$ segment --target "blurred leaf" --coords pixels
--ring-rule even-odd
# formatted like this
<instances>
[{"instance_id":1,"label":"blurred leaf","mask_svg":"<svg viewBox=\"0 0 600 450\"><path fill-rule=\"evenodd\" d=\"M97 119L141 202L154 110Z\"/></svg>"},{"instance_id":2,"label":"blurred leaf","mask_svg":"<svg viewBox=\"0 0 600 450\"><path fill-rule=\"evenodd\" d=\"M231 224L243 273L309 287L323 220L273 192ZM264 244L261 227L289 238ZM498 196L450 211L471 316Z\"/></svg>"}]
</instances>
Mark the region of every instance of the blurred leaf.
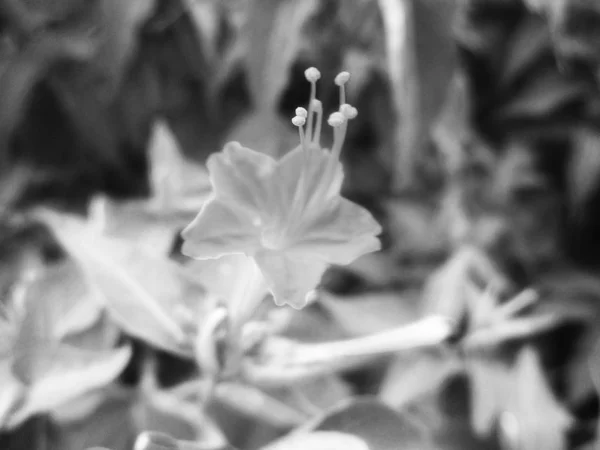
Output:
<instances>
[{"instance_id":1,"label":"blurred leaf","mask_svg":"<svg viewBox=\"0 0 600 450\"><path fill-rule=\"evenodd\" d=\"M286 404L300 411L309 417L317 414L321 414L332 407L351 397L353 391L348 384L336 374L328 374L320 377L307 380L293 385L278 389L268 390L268 392L276 397Z\"/></svg>"},{"instance_id":2,"label":"blurred leaf","mask_svg":"<svg viewBox=\"0 0 600 450\"><path fill-rule=\"evenodd\" d=\"M153 126L149 143L149 149L153 197L152 201L156 202L156 207L161 210L167 216L166 208L171 213L178 210L189 211L195 215L200 209L211 193L211 186L208 172L205 167L187 159L181 152L180 146L168 125L164 120L156 120Z\"/></svg>"},{"instance_id":3,"label":"blurred leaf","mask_svg":"<svg viewBox=\"0 0 600 450\"><path fill-rule=\"evenodd\" d=\"M279 400L255 387L244 384L227 382L229 383L219 383L216 388L215 395L216 400L244 414L272 425L281 428L287 428L299 425L305 421L307 417L299 411L285 404Z\"/></svg>"},{"instance_id":4,"label":"blurred leaf","mask_svg":"<svg viewBox=\"0 0 600 450\"><path fill-rule=\"evenodd\" d=\"M397 449L400 442L402 449L411 450L423 450L435 448L429 438L423 434L419 427L406 418L376 400L368 398L358 398L337 406L321 417L307 424L300 430L332 431L351 434L363 440L370 450L388 450Z\"/></svg>"},{"instance_id":5,"label":"blurred leaf","mask_svg":"<svg viewBox=\"0 0 600 450\"><path fill-rule=\"evenodd\" d=\"M87 284L83 274L77 266L71 261L65 261L45 268L40 275L30 282L27 287L27 296L34 301L42 301L48 304L46 312L55 337L61 339L72 334L84 332L93 326L101 317L102 307L99 299L91 290Z\"/></svg>"},{"instance_id":6,"label":"blurred leaf","mask_svg":"<svg viewBox=\"0 0 600 450\"><path fill-rule=\"evenodd\" d=\"M600 339L596 339L595 344L590 352L588 364L588 369L596 391L596 394L600 396ZM596 449L600 447L600 419L597 423L595 440L596 442Z\"/></svg>"},{"instance_id":7,"label":"blurred leaf","mask_svg":"<svg viewBox=\"0 0 600 450\"><path fill-rule=\"evenodd\" d=\"M150 138L148 151L150 156L152 196L146 200L115 201L103 196L94 197L90 207L90 220L99 224L106 235L134 242L146 251L158 257L167 257L173 248L177 234L195 217L211 193L211 187L206 168L185 158L181 153L178 143L167 124L162 120L157 120L154 124Z\"/></svg>"},{"instance_id":8,"label":"blurred leaf","mask_svg":"<svg viewBox=\"0 0 600 450\"><path fill-rule=\"evenodd\" d=\"M491 358L483 358L479 357L468 360L467 370L469 374L471 397L471 424L476 433L484 437L489 436L501 413L505 410L508 397L512 388L511 383L511 379L509 370L505 362Z\"/></svg>"},{"instance_id":9,"label":"blurred leaf","mask_svg":"<svg viewBox=\"0 0 600 450\"><path fill-rule=\"evenodd\" d=\"M506 50L506 57L500 77L500 83L506 86L513 82L522 74L529 70L544 53L550 50L550 36L548 28L543 19L538 16L532 15L528 15L525 19L520 22L518 28L512 37Z\"/></svg>"},{"instance_id":10,"label":"blurred leaf","mask_svg":"<svg viewBox=\"0 0 600 450\"><path fill-rule=\"evenodd\" d=\"M89 56L91 50L88 44L72 40L70 36L45 35L43 39L32 40L24 49L11 55L0 74L0 94L4 100L0 108L0 142L4 146L9 145L9 139L17 126L21 121L27 108L29 99L34 87L45 77L57 61L74 58L76 59ZM6 158L4 151L0 154L0 158Z\"/></svg>"},{"instance_id":11,"label":"blurred leaf","mask_svg":"<svg viewBox=\"0 0 600 450\"><path fill-rule=\"evenodd\" d=\"M273 444L264 447L264 450L306 450L304 449L319 450L339 449L350 450L369 450L370 448L363 440L351 434L334 431L316 431L309 433L304 433L292 434L280 440Z\"/></svg>"},{"instance_id":12,"label":"blurred leaf","mask_svg":"<svg viewBox=\"0 0 600 450\"><path fill-rule=\"evenodd\" d=\"M95 446L103 446L115 450L130 450L132 446L137 431L131 417L131 410L132 396L123 391L116 390L110 391L106 390L100 393L103 399L99 405L86 416L81 416L68 422L60 421L59 448L62 450L79 450Z\"/></svg>"},{"instance_id":13,"label":"blurred leaf","mask_svg":"<svg viewBox=\"0 0 600 450\"><path fill-rule=\"evenodd\" d=\"M396 356L388 370L380 388L379 397L383 402L399 410L427 394L436 392L448 378L462 370L459 360L446 349L442 348L436 348L406 353Z\"/></svg>"},{"instance_id":14,"label":"blurred leaf","mask_svg":"<svg viewBox=\"0 0 600 450\"><path fill-rule=\"evenodd\" d=\"M567 432L573 421L569 412L558 402L549 386L542 368L539 355L530 347L525 347L519 354L513 372L513 387L510 392L510 402L507 406L507 414L503 415L501 425L508 421L509 425L502 430L506 433L512 434L509 439L517 445L511 448L530 450L543 448L550 450L563 450L567 448Z\"/></svg>"},{"instance_id":15,"label":"blurred leaf","mask_svg":"<svg viewBox=\"0 0 600 450\"><path fill-rule=\"evenodd\" d=\"M319 294L319 304L332 318L335 324L350 337L364 336L393 328L410 322L420 317L417 304L418 299L416 295L412 298L401 297L396 291L386 292L366 293L353 296L338 296L326 293Z\"/></svg>"},{"instance_id":16,"label":"blurred leaf","mask_svg":"<svg viewBox=\"0 0 600 450\"><path fill-rule=\"evenodd\" d=\"M420 198L416 200L408 199L400 199L388 202L386 208L390 223L389 232L392 238L394 255L407 260L414 260L418 262L439 256L446 246L443 226L436 217L438 213L432 204L428 204Z\"/></svg>"},{"instance_id":17,"label":"blurred leaf","mask_svg":"<svg viewBox=\"0 0 600 450\"><path fill-rule=\"evenodd\" d=\"M129 60L136 50L139 29L153 12L156 4L156 0L136 0L125 2L117 0L101 0L97 17L101 22L100 32L102 42L94 58L93 63L109 76L109 92L114 93L120 85L122 74Z\"/></svg>"},{"instance_id":18,"label":"blurred leaf","mask_svg":"<svg viewBox=\"0 0 600 450\"><path fill-rule=\"evenodd\" d=\"M555 72L549 72L534 79L522 90L517 93L514 98L494 112L494 118L502 119L532 118L550 114L556 111L570 102L580 99L585 95L587 90L584 84L579 81L565 79L564 77Z\"/></svg>"},{"instance_id":19,"label":"blurred leaf","mask_svg":"<svg viewBox=\"0 0 600 450\"><path fill-rule=\"evenodd\" d=\"M394 170L395 175L394 184L396 188L408 185L414 181L413 172L419 156L424 149L430 132L430 128L446 96L447 88L454 73L455 63L455 46L451 32L451 26L457 4L456 0L379 0L384 24L388 57L388 73L391 81L395 107L402 123L395 143L398 147Z\"/></svg>"},{"instance_id":20,"label":"blurred leaf","mask_svg":"<svg viewBox=\"0 0 600 450\"><path fill-rule=\"evenodd\" d=\"M201 304L205 293L203 288L197 284L176 264L166 259L158 258L123 240L104 236L83 220L75 216L49 211L45 211L39 214L67 251L81 266L92 284L101 293L107 309L124 330L160 348L188 357L193 354L183 326L175 316L178 305L183 311Z\"/></svg>"},{"instance_id":21,"label":"blurred leaf","mask_svg":"<svg viewBox=\"0 0 600 450\"><path fill-rule=\"evenodd\" d=\"M242 41L247 47L246 52L250 89L255 106L260 111L273 114L277 109L280 96L287 84L290 69L301 46L303 25L315 12L320 3L315 0L253 0L247 5L248 13L241 37ZM247 145L246 141L240 141Z\"/></svg>"},{"instance_id":22,"label":"blurred leaf","mask_svg":"<svg viewBox=\"0 0 600 450\"><path fill-rule=\"evenodd\" d=\"M581 208L598 185L600 178L600 135L596 130L589 128L584 128L576 131L573 144L572 156L568 171L568 179L569 185L568 192L571 198L571 204L577 208Z\"/></svg>"},{"instance_id":23,"label":"blurred leaf","mask_svg":"<svg viewBox=\"0 0 600 450\"><path fill-rule=\"evenodd\" d=\"M297 146L299 143L298 133L290 126L291 122L283 120L273 113L263 114L252 111L248 114L242 117L239 121L228 134L227 141L237 141L242 143L246 147L277 157L281 156Z\"/></svg>"},{"instance_id":24,"label":"blurred leaf","mask_svg":"<svg viewBox=\"0 0 600 450\"><path fill-rule=\"evenodd\" d=\"M24 393L24 403L11 416L7 424L8 427L14 427L33 415L43 412L51 411L56 407L69 402L90 391L106 386L111 382L121 373L128 362L131 355L131 348L125 347L110 351L98 351L82 350L68 346L61 346L56 353L51 366L46 367L46 372L28 386Z\"/></svg>"}]
</instances>

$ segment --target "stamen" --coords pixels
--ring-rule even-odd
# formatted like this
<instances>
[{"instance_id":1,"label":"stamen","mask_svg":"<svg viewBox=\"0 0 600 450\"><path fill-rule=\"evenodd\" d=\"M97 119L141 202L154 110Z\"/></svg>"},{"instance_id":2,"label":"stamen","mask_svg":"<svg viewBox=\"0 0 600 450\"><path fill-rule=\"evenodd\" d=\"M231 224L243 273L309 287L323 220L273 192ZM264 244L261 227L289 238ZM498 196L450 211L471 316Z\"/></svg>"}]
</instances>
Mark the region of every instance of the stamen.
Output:
<instances>
[{"instance_id":1,"label":"stamen","mask_svg":"<svg viewBox=\"0 0 600 450\"><path fill-rule=\"evenodd\" d=\"M306 138L309 143L312 142L313 122L312 106L313 102L316 98L316 82L321 76L319 70L313 67L309 67L311 68L306 69L305 74L306 79L311 83L311 90L309 102L308 117L308 121L306 133Z\"/></svg>"},{"instance_id":2,"label":"stamen","mask_svg":"<svg viewBox=\"0 0 600 450\"><path fill-rule=\"evenodd\" d=\"M321 78L321 74L319 70L315 67L311 67L305 70L305 76L308 81L312 83L314 83Z\"/></svg>"},{"instance_id":3,"label":"stamen","mask_svg":"<svg viewBox=\"0 0 600 450\"><path fill-rule=\"evenodd\" d=\"M347 121L343 114L339 112L335 112L330 115L328 120L328 124L334 128L334 139L332 149L332 154L335 158L339 158L342 148L345 137L347 125Z\"/></svg>"},{"instance_id":4,"label":"stamen","mask_svg":"<svg viewBox=\"0 0 600 450\"><path fill-rule=\"evenodd\" d=\"M350 77L350 73L346 71L342 71L336 76L334 81L336 85L341 86L345 84L349 81Z\"/></svg>"},{"instance_id":5,"label":"stamen","mask_svg":"<svg viewBox=\"0 0 600 450\"><path fill-rule=\"evenodd\" d=\"M303 127L306 122L306 118L300 115L297 115L291 119L294 126L298 127L301 145L304 149L305 147L305 134L303 128ZM305 112L304 108L297 108L296 112L298 112L298 109L302 109Z\"/></svg>"},{"instance_id":6,"label":"stamen","mask_svg":"<svg viewBox=\"0 0 600 450\"><path fill-rule=\"evenodd\" d=\"M340 106L340 110L339 110L346 119L349 120L353 119L357 117L358 112L356 108L346 103L345 103Z\"/></svg>"},{"instance_id":7,"label":"stamen","mask_svg":"<svg viewBox=\"0 0 600 450\"><path fill-rule=\"evenodd\" d=\"M340 127L346 120L342 113L338 112L334 112L329 116L328 120L328 124L333 127L336 128Z\"/></svg>"},{"instance_id":8,"label":"stamen","mask_svg":"<svg viewBox=\"0 0 600 450\"><path fill-rule=\"evenodd\" d=\"M311 109L316 115L314 132L312 136L312 140L309 142L320 146L320 136L321 132L322 122L323 109L321 101L314 99L311 103Z\"/></svg>"},{"instance_id":9,"label":"stamen","mask_svg":"<svg viewBox=\"0 0 600 450\"><path fill-rule=\"evenodd\" d=\"M308 113L306 109L301 107L297 107L295 111L296 116L301 116L299 117L306 118L308 114Z\"/></svg>"},{"instance_id":10,"label":"stamen","mask_svg":"<svg viewBox=\"0 0 600 450\"><path fill-rule=\"evenodd\" d=\"M341 72L336 76L334 81L336 85L340 86L340 105L346 104L345 85L349 80L350 76L349 72L344 71L342 72Z\"/></svg>"}]
</instances>

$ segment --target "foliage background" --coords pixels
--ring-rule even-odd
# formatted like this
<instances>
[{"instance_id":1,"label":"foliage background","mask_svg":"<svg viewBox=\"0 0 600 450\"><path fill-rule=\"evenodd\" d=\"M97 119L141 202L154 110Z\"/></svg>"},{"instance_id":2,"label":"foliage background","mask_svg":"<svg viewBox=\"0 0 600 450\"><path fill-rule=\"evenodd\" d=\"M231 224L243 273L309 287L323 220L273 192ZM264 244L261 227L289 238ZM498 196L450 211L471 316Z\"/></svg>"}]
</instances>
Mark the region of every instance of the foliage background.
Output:
<instances>
[{"instance_id":1,"label":"foliage background","mask_svg":"<svg viewBox=\"0 0 600 450\"><path fill-rule=\"evenodd\" d=\"M487 448L532 449L592 448L597 445L599 352L597 342L600 284L596 275L600 261L599 118L600 6L589 0L255 0L215 2L198 0L4 0L0 5L0 179L1 185L0 292L8 298L34 255L48 265L63 259L63 250L45 226L26 217L30 207L44 204L76 212L86 212L90 199L102 192L119 203L148 197L154 190L151 147L159 120L183 155L200 163L230 139L278 156L296 144L296 133L289 121L295 108L307 102L309 91L302 72L313 65L324 73L319 95L326 106L337 101L332 79L341 69L352 72L349 99L359 109L345 146L346 196L370 208L385 226L385 252L348 268L332 268L323 280L324 300L297 319L296 334L316 340L367 334L416 319L426 311L447 313L461 325L453 346L429 352L394 356L335 378L334 398L325 401L321 412L354 395L371 394L396 409L404 426L371 448L397 448L386 442L402 442L401 448ZM168 414L143 421L121 420L118 434L110 417L129 417L138 400L118 394L78 421L59 426L47 415L37 415L0 438L1 448L83 448L97 444L124 450L141 429L162 429L185 440L191 432ZM133 343L133 357L116 384L127 391L141 386L146 361L155 361L159 385L168 389L195 374L194 365L126 336L118 338ZM292 426L258 426L242 414L219 410L214 413L229 442L241 448L259 448ZM494 323L498 306L529 286L540 292L540 301L518 321L502 319L487 337L488 344L469 344L468 337ZM486 287L492 281L504 287L495 305L469 299L466 286ZM355 403L350 412L360 418L382 414L379 404ZM140 225L135 210L118 225L120 234ZM358 434L367 436L385 418L365 422ZM170 225L172 258L177 260L177 227ZM330 427L343 431L347 418ZM483 261L493 261L494 270L486 270ZM323 419L335 422L335 412Z\"/></svg>"}]
</instances>

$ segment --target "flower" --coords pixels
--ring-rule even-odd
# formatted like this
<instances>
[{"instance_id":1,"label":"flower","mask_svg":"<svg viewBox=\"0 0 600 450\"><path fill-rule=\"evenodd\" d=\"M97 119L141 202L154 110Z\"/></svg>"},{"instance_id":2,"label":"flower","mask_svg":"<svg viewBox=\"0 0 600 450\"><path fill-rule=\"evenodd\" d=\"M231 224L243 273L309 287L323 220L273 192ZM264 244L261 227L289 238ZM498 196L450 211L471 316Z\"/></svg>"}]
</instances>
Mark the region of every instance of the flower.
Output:
<instances>
[{"instance_id":1,"label":"flower","mask_svg":"<svg viewBox=\"0 0 600 450\"><path fill-rule=\"evenodd\" d=\"M198 215L182 233L184 254L196 259L212 259L231 254L244 254L254 259L277 305L288 304L295 308L301 308L306 304L308 295L320 281L323 273L330 264L347 265L361 255L381 249L377 236L381 231L381 227L367 210L340 196L343 177L343 169L339 159L349 120L356 117L357 110L345 102L344 86L350 77L346 71L336 77L336 83L340 88L340 108L330 116L328 122L334 129L334 140L331 150L321 148L320 139L323 109L320 101L316 99L316 81L321 77L318 69L310 68L304 73L311 84L311 96L308 110L298 107L292 123L299 128L300 145L285 155L278 161L267 155L242 146L237 142L227 143L223 150L210 156L207 162L213 193Z\"/></svg>"}]
</instances>

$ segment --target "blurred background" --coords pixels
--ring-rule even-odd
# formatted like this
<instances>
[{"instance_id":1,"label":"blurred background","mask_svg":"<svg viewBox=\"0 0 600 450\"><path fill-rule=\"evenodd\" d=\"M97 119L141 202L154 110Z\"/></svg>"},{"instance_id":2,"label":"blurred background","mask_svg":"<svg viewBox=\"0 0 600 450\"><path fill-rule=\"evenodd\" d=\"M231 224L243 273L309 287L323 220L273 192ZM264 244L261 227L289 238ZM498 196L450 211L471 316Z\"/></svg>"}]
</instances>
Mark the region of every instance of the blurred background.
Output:
<instances>
[{"instance_id":1,"label":"blurred background","mask_svg":"<svg viewBox=\"0 0 600 450\"><path fill-rule=\"evenodd\" d=\"M507 319L481 343L459 347L470 362L459 371L446 356L399 357L344 375L345 393L382 395L386 402L409 412L424 430L436 429L437 448L592 449L597 443L600 371L600 277L600 2L585 0L1 0L0 5L0 294L7 297L34 253L46 263L62 259L63 251L46 227L26 215L33 208L41 205L84 214L99 195L117 204L142 201L157 192L155 172L173 161L155 154L160 145L175 146L180 157L196 161L198 168L185 183L207 186L201 169L207 157L231 140L278 157L297 145L297 131L290 121L297 106L306 106L310 88L303 71L312 65L320 69L319 96L328 112L337 106L336 73L349 70L348 100L360 113L351 124L342 157L346 172L344 195L370 209L384 226L384 252L348 268L331 268L321 286L331 300L304 313L311 320L333 320L349 336L382 330L391 323L406 323L427 312L446 313L458 322L456 342L462 343L523 289L535 288L540 300ZM29 440L53 434L35 418L0 436L0 448L43 448ZM193 364L159 351L160 384L171 387L195 371ZM134 356L119 379L123 385L136 386L147 345L133 338ZM228 438L241 448L254 448L277 433L264 432ZM500 286L492 304L469 300L465 285L484 291L491 285ZM169 252L177 260L181 224L170 227ZM528 408L503 402L510 392L517 392ZM135 229L140 218L134 211L124 220ZM366 325L355 319L369 310L373 320ZM524 355L535 354L534 370L526 364ZM407 398L407 391L427 397Z\"/></svg>"}]
</instances>

